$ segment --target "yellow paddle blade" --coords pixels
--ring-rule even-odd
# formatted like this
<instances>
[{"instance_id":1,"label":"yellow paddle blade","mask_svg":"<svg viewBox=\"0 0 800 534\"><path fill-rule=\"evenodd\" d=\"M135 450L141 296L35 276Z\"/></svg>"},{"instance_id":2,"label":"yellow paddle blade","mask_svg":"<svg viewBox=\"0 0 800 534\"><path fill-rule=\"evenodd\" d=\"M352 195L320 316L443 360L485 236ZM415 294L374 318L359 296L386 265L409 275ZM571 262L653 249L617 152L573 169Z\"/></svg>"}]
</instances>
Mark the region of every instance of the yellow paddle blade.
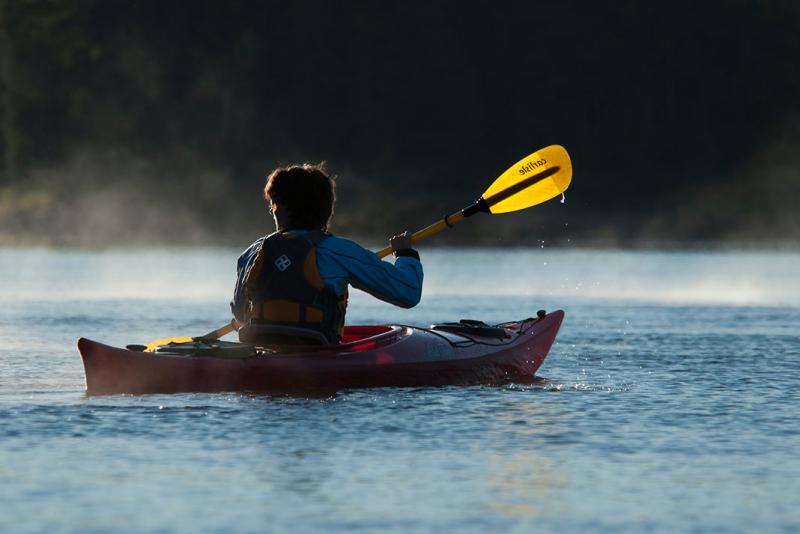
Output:
<instances>
[{"instance_id":1,"label":"yellow paddle blade","mask_svg":"<svg viewBox=\"0 0 800 534\"><path fill-rule=\"evenodd\" d=\"M171 343L187 343L198 340L199 341L214 341L231 332L238 330L241 325L233 318L229 323L215 330L197 338L187 337L176 337L161 339L146 344L145 347L144 352L155 352L157 347Z\"/></svg>"},{"instance_id":2,"label":"yellow paddle blade","mask_svg":"<svg viewBox=\"0 0 800 534\"><path fill-rule=\"evenodd\" d=\"M561 145L552 145L537 151L518 162L503 173L482 195L492 214L516 211L536 205L558 196L568 188L572 175L572 165L567 151Z\"/></svg>"},{"instance_id":3,"label":"yellow paddle blade","mask_svg":"<svg viewBox=\"0 0 800 534\"><path fill-rule=\"evenodd\" d=\"M171 338L167 338L151 342L146 345L144 352L154 352L157 347L168 344L172 342L177 343L185 343L192 342L194 338L188 337L175 337Z\"/></svg>"}]
</instances>

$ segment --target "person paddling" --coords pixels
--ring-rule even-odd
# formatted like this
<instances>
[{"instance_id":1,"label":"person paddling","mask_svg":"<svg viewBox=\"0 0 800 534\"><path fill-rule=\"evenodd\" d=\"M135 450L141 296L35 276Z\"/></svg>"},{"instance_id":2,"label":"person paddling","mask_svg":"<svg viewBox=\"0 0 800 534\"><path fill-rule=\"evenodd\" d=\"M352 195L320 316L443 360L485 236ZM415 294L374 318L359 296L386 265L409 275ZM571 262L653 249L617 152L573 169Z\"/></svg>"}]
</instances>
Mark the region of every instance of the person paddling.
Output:
<instances>
[{"instance_id":1,"label":"person paddling","mask_svg":"<svg viewBox=\"0 0 800 534\"><path fill-rule=\"evenodd\" d=\"M236 284L231 309L236 320L244 326L239 330L240 341L257 344L278 343L338 343L342 338L350 285L386 302L405 308L411 308L420 302L423 282L423 271L418 252L412 248L411 237L407 231L393 237L389 241L396 257L394 264L382 260L375 254L353 241L332 235L328 230L335 203L335 181L321 165L302 164L276 168L268 177L264 191L264 197L274 218L276 232L258 239L238 258Z\"/></svg>"}]
</instances>

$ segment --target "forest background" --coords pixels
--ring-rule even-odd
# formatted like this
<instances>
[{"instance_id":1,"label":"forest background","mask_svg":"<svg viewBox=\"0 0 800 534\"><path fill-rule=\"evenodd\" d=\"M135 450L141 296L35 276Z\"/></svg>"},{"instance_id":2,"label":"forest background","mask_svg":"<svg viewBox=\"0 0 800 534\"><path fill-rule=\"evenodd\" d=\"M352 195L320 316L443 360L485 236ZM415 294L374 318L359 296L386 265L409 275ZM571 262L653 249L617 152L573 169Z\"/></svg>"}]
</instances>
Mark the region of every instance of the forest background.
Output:
<instances>
[{"instance_id":1,"label":"forest background","mask_svg":"<svg viewBox=\"0 0 800 534\"><path fill-rule=\"evenodd\" d=\"M701 246L720 242L738 246L793 246L800 235L800 2L789 0L718 0L702 2L453 1L397 2L300 0L292 2L111 0L0 0L0 244L104 247L140 245L245 245L272 227L260 196L266 174L278 164L324 161L338 177L339 201L332 231L376 242L404 228L414 230L472 202L509 164L548 144L563 144L573 157L574 181L563 204L554 201L522 213L498 217L490 224L472 223L437 239L439 243L501 245Z\"/></svg>"}]
</instances>

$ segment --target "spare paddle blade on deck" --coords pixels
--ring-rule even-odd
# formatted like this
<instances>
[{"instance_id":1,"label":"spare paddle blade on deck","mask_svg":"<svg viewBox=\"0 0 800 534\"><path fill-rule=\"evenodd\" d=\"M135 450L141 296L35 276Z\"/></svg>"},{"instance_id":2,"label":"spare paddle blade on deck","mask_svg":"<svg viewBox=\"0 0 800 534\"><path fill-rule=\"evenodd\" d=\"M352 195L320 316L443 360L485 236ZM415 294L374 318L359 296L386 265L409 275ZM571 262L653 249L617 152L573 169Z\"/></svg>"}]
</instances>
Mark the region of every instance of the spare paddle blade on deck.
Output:
<instances>
[{"instance_id":1,"label":"spare paddle blade on deck","mask_svg":"<svg viewBox=\"0 0 800 534\"><path fill-rule=\"evenodd\" d=\"M159 346L167 345L171 343L189 343L193 341L193 338L189 337L173 337L154 341L149 343L145 347L144 352L155 352Z\"/></svg>"},{"instance_id":2,"label":"spare paddle blade on deck","mask_svg":"<svg viewBox=\"0 0 800 534\"><path fill-rule=\"evenodd\" d=\"M492 214L511 212L527 208L549 200L563 193L569 186L572 176L572 167L570 158L566 150L561 145L552 145L537 151L521 160L504 172L482 195Z\"/></svg>"},{"instance_id":3,"label":"spare paddle blade on deck","mask_svg":"<svg viewBox=\"0 0 800 534\"><path fill-rule=\"evenodd\" d=\"M188 343L194 341L208 342L217 340L221 337L231 332L238 330L241 326L234 318L229 323L217 329L202 336L196 337L174 337L157 340L146 344L143 352L155 352L157 347L174 343Z\"/></svg>"}]
</instances>

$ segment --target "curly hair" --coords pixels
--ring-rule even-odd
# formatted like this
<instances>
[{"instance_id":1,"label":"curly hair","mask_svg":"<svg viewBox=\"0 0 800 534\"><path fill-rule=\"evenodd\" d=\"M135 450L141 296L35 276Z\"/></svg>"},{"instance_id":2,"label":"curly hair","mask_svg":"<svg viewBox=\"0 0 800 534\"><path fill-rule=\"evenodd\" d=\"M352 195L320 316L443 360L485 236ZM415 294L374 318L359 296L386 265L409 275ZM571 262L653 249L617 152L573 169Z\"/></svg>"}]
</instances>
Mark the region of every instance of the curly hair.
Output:
<instances>
[{"instance_id":1,"label":"curly hair","mask_svg":"<svg viewBox=\"0 0 800 534\"><path fill-rule=\"evenodd\" d=\"M323 164L292 165L275 169L268 177L264 190L264 200L286 207L289 213L289 228L301 230L326 230L333 212L335 201L335 178L328 174Z\"/></svg>"}]
</instances>

